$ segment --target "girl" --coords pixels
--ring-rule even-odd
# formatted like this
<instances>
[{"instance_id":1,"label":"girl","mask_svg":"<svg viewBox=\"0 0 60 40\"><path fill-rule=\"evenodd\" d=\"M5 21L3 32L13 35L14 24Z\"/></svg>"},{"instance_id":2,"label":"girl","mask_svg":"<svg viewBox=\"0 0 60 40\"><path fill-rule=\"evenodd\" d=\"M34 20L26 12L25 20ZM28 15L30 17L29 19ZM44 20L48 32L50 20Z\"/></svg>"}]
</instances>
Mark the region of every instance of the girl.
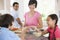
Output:
<instances>
[{"instance_id":1,"label":"girl","mask_svg":"<svg viewBox=\"0 0 60 40\"><path fill-rule=\"evenodd\" d=\"M52 14L47 17L47 22L48 26L49 26L47 30L43 31L42 34L43 35L47 33L49 33L49 40L60 40L60 29L59 29L57 24L58 20L58 18L56 14Z\"/></svg>"}]
</instances>

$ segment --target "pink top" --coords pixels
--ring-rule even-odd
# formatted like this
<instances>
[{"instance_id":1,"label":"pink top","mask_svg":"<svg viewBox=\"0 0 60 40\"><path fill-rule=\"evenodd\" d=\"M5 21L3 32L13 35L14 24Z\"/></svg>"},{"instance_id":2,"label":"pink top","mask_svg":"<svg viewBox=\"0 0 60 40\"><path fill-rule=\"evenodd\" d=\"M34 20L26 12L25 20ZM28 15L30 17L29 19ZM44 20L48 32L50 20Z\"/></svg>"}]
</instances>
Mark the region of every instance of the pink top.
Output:
<instances>
[{"instance_id":1,"label":"pink top","mask_svg":"<svg viewBox=\"0 0 60 40\"><path fill-rule=\"evenodd\" d=\"M54 34L55 34L55 38L60 38L60 28L59 30L58 26L56 26L56 30ZM47 31L50 32L50 40L52 40L53 36L54 29L52 29L48 28Z\"/></svg>"},{"instance_id":2,"label":"pink top","mask_svg":"<svg viewBox=\"0 0 60 40\"><path fill-rule=\"evenodd\" d=\"M28 11L24 16L26 21L25 26L37 26L38 24L38 19L40 15L40 13L39 12L35 12L34 16L30 17L28 15Z\"/></svg>"}]
</instances>

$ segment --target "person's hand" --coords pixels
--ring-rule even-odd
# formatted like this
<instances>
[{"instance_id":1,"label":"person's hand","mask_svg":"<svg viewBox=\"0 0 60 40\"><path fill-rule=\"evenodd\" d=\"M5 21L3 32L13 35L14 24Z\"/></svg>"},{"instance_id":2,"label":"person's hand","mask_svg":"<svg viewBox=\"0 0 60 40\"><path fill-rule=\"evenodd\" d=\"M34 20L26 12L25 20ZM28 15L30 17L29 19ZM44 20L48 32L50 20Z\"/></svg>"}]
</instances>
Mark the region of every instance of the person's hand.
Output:
<instances>
[{"instance_id":1,"label":"person's hand","mask_svg":"<svg viewBox=\"0 0 60 40\"><path fill-rule=\"evenodd\" d=\"M32 27L32 29L38 32L41 31L36 27Z\"/></svg>"},{"instance_id":2,"label":"person's hand","mask_svg":"<svg viewBox=\"0 0 60 40\"><path fill-rule=\"evenodd\" d=\"M30 26L31 29L34 30L38 27L35 26Z\"/></svg>"},{"instance_id":3,"label":"person's hand","mask_svg":"<svg viewBox=\"0 0 60 40\"><path fill-rule=\"evenodd\" d=\"M22 31L27 30L29 28L25 27L22 27Z\"/></svg>"}]
</instances>

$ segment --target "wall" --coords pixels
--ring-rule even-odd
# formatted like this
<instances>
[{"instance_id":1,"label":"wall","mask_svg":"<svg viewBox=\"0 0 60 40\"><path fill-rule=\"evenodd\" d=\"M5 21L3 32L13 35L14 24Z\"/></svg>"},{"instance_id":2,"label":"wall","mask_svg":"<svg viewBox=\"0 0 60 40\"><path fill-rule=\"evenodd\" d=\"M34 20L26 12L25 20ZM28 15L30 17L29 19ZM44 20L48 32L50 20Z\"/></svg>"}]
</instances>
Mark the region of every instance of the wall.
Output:
<instances>
[{"instance_id":1,"label":"wall","mask_svg":"<svg viewBox=\"0 0 60 40\"><path fill-rule=\"evenodd\" d=\"M59 0L57 5L57 0L37 0L38 1L38 6L37 6L36 10L41 13L40 13L45 15L45 17L47 17L49 14L56 13L57 15L60 15L58 14L58 10L60 10L60 1ZM28 2L29 2L29 0L0 0L0 5L2 4L2 7L5 7L1 9L4 9L4 10L0 10L0 13L3 13L3 14L7 12L9 13L12 8L12 4L13 4L13 2L18 2L20 7L19 7L19 16L21 18L21 21L24 21L24 15L27 11L29 11L29 8L28 8ZM44 26L47 25L44 23ZM59 23L60 23L60 20ZM1 6L0 7L1 8ZM4 1L4 2L3 1ZM57 6L58 5L58 6ZM46 19L46 18L45 19ZM44 22L44 21L43 21Z\"/></svg>"},{"instance_id":2,"label":"wall","mask_svg":"<svg viewBox=\"0 0 60 40\"><path fill-rule=\"evenodd\" d=\"M0 0L0 13L4 14L5 13L9 13L10 9L10 0Z\"/></svg>"},{"instance_id":3,"label":"wall","mask_svg":"<svg viewBox=\"0 0 60 40\"><path fill-rule=\"evenodd\" d=\"M4 8L4 1L2 0L0 0L0 10L3 10Z\"/></svg>"}]
</instances>

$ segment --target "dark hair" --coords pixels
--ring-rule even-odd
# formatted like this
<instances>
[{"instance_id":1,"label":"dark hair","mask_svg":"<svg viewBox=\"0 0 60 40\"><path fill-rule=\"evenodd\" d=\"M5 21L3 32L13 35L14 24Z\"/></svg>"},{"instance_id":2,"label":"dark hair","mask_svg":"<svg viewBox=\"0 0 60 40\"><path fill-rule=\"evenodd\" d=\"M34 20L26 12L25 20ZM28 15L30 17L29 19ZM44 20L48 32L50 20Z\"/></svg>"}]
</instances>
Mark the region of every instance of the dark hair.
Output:
<instances>
[{"instance_id":1,"label":"dark hair","mask_svg":"<svg viewBox=\"0 0 60 40\"><path fill-rule=\"evenodd\" d=\"M17 4L19 5L19 3L18 2L14 2L13 5L14 7L16 3Z\"/></svg>"},{"instance_id":2,"label":"dark hair","mask_svg":"<svg viewBox=\"0 0 60 40\"><path fill-rule=\"evenodd\" d=\"M12 21L13 23L14 19L10 14L5 14L1 16L0 17L0 26L3 27L8 28L10 24L11 27L12 25Z\"/></svg>"},{"instance_id":3,"label":"dark hair","mask_svg":"<svg viewBox=\"0 0 60 40\"><path fill-rule=\"evenodd\" d=\"M53 36L52 40L56 40L55 33L57 25L56 25L58 21L58 16L56 14L52 14L47 17L49 17L53 20L56 20L55 27L53 32ZM51 35L49 31L49 38L50 40L50 35Z\"/></svg>"},{"instance_id":4,"label":"dark hair","mask_svg":"<svg viewBox=\"0 0 60 40\"><path fill-rule=\"evenodd\" d=\"M35 5L35 9L37 6L37 1L35 0L30 0L28 5L36 4Z\"/></svg>"},{"instance_id":5,"label":"dark hair","mask_svg":"<svg viewBox=\"0 0 60 40\"><path fill-rule=\"evenodd\" d=\"M57 24L58 20L58 16L56 14L52 14L47 17L49 17L53 20L56 20L55 26Z\"/></svg>"}]
</instances>

